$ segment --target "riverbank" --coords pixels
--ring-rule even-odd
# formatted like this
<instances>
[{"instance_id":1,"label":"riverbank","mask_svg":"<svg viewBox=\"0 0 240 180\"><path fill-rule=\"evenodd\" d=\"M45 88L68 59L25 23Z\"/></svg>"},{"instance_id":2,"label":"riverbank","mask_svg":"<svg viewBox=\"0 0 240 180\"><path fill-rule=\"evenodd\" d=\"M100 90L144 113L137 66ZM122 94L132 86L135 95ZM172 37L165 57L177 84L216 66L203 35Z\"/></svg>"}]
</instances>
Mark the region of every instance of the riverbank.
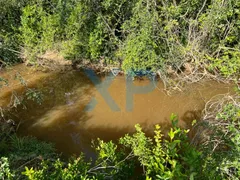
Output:
<instances>
[{"instance_id":1,"label":"riverbank","mask_svg":"<svg viewBox=\"0 0 240 180\"><path fill-rule=\"evenodd\" d=\"M186 171L188 166L197 166L195 177L202 178L203 170L207 178L208 171L204 170L203 166L211 167L214 177L217 172L215 163L207 161L207 156L217 158L216 162L226 162L218 156L226 157L231 151L237 158L238 138L236 132L238 132L237 124L239 120L239 98L232 96L235 92L232 85L223 84L213 81L204 81L190 85L182 92L170 96L166 95L163 84L159 81L141 80L136 80L131 83L139 91L133 92L124 76L96 76L98 83L93 83L87 74L80 70L62 72L56 71L43 72L24 65L18 65L0 73L1 77L9 81L2 87L1 96L1 106L10 108L1 121L11 119L5 127L12 128L13 131L1 134L1 155L8 158L12 172L15 176L25 178L21 173L25 167L33 167L34 171L25 170L26 174L30 180L30 176L46 179L45 173L54 173L50 176L55 177L55 171L66 171L78 180L80 176L91 177L99 177L96 173L102 177L102 173L113 173L115 177L130 177L135 170L139 168L139 163L146 168L151 168L151 161L148 167L145 161L137 161L137 157L146 158L142 154L134 153L135 148L142 148L138 146L134 147L129 146L127 140L125 146L132 148L133 154L124 152L124 156L120 156L111 141L120 143L118 139L128 134L133 138L135 124L140 124L147 137L154 137L154 125L160 124L163 141L180 132L175 128L175 133L170 130L172 126L168 116L173 113L178 113L178 126L182 129L190 129L186 137L181 133L176 136L176 142L181 139L183 143L176 152L183 152L182 156L188 152L184 147L189 146L196 155L188 157L195 160L191 163L179 158L175 159L185 170L179 170L190 178L193 170ZM235 140L221 140L214 135L215 140L209 141L208 137L212 137L213 129L218 128L217 132L229 132L227 127L235 125L234 135L229 133L228 138L235 136ZM73 161L69 161L60 156L62 152L65 157L83 153L86 158L100 159L93 166L89 166L87 161L81 156ZM63 165L54 170L52 165L39 165L44 161L51 161L58 164L57 157L61 157ZM105 99L105 95L100 93L99 87L103 88L120 110L116 110L108 104L109 99ZM73 172L67 164L79 167L80 164L84 164L84 171ZM147 159L154 156L156 146L151 144L144 152L149 150L153 153ZM34 136L40 140L54 143L56 150L51 146L28 136ZM107 162L112 155L108 152L114 152L119 159L115 161ZM175 146L173 139L168 146L162 144L165 154L170 146ZM172 176L178 177L175 171L175 165L167 170L172 172ZM236 164L232 164L227 168L237 167L238 160L231 160ZM130 91L134 101L130 103L127 95ZM239 169L235 168L230 174L235 177ZM130 169L125 169L126 164L134 167L128 175ZM213 98L216 94L227 94L227 96ZM161 157L170 156L174 159L176 154L166 154ZM144 149L148 140L144 138L142 141ZM217 174L225 177L230 172L222 171L223 174ZM147 175L145 170L141 170L141 177ZM8 165L6 159L1 159L2 164ZM150 171L155 172L149 176L154 177L154 173L165 173L165 170L161 172ZM108 143L98 142L97 138L102 139ZM92 149L92 140L95 140L95 145ZM132 103L132 111L127 107ZM37 171L42 168L46 168L43 172ZM142 87L150 87L145 90L141 90ZM207 123L211 129L205 128ZM225 123L223 127L218 122ZM201 164L200 159L205 159ZM164 164L164 168L170 165ZM217 120L220 116L222 121ZM225 121L230 122L227 126ZM60 176L65 177L63 172ZM108 171L109 166L113 168ZM176 120L174 116L170 117ZM203 158L202 153L206 159Z\"/></svg>"}]
</instances>

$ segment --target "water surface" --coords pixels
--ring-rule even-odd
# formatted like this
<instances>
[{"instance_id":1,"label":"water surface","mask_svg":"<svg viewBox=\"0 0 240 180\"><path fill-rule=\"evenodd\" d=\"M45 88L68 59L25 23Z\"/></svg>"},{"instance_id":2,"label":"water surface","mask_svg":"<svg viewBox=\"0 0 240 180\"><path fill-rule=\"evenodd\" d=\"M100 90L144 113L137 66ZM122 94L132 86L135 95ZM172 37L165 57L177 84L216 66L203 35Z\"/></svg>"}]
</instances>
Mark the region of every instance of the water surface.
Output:
<instances>
[{"instance_id":1,"label":"water surface","mask_svg":"<svg viewBox=\"0 0 240 180\"><path fill-rule=\"evenodd\" d=\"M172 112L179 116L179 125L185 128L190 128L192 120L196 119L200 115L206 101L217 94L232 93L232 86L211 81L204 81L189 86L184 92L178 93L172 96L168 96L163 90L163 86L160 82L156 82L156 88L151 92L143 94L135 94L133 97L133 108L131 112L126 109L126 78L122 76L115 77L108 89L110 95L121 110L117 112L112 110L98 91L96 87L84 73L80 71L56 72L49 72L47 73L36 71L32 68L19 65L7 70L1 72L0 76L9 80L9 87L1 87L0 100L1 107L8 107L13 91L19 95L24 94L27 88L15 79L16 73L19 73L29 88L34 88L42 92L43 96L43 101L41 105L29 100L25 101L25 106L20 106L10 111L10 117L20 123L17 132L21 135L31 135L43 140L54 142L59 151L68 154L78 153L82 151L92 157L91 143L92 139L100 138L104 140L115 140L125 134L134 132L134 125L139 123L147 133L151 133L155 124L160 124L164 133L171 125L169 118ZM133 85L137 87L146 86L149 84L149 80L136 80ZM94 96L95 98L96 106L88 105ZM102 77L102 82L97 85L100 86L105 81Z\"/></svg>"}]
</instances>

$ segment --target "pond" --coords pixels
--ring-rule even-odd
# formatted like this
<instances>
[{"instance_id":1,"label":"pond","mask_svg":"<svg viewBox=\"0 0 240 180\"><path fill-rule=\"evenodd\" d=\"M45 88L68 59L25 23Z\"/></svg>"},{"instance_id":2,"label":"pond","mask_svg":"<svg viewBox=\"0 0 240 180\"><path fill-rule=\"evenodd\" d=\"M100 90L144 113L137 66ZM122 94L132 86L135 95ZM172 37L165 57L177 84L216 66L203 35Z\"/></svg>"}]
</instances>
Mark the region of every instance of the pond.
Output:
<instances>
[{"instance_id":1,"label":"pond","mask_svg":"<svg viewBox=\"0 0 240 180\"><path fill-rule=\"evenodd\" d=\"M212 97L218 94L231 93L234 86L211 81L205 81L190 85L182 92L177 93L169 97L164 90L161 82L157 81L153 83L149 80L137 80L130 82L123 76L112 76L100 77L90 76L88 72L80 71L52 72L47 72L35 71L33 68L22 65L18 65L3 71L0 75L9 81L9 87L1 87L0 100L1 107L7 107L11 100L12 94L19 95L24 94L27 88L23 85L25 82L28 88L33 88L41 93L43 99L41 104L36 103L35 101L25 100L23 105L10 109L9 116L18 123L18 134L23 135L31 135L43 140L55 143L58 151L66 155L84 152L89 156L95 155L91 148L92 140L99 138L106 141L111 140L115 140L127 133L134 133L134 125L138 123L142 126L145 132L151 135L153 129L155 124L160 124L164 133L171 127L170 116L173 112L179 116L179 126L190 129L192 120L197 119L200 115L205 103ZM17 73L18 80L15 78ZM24 81L21 85L21 80Z\"/></svg>"}]
</instances>

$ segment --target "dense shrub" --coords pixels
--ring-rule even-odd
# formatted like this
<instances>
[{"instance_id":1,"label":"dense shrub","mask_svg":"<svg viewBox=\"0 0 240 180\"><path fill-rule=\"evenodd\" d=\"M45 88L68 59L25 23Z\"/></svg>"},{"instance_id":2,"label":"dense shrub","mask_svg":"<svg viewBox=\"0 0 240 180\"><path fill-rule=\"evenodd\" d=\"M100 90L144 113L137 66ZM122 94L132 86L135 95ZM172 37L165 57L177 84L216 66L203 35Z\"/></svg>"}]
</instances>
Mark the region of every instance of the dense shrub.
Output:
<instances>
[{"instance_id":1,"label":"dense shrub","mask_svg":"<svg viewBox=\"0 0 240 180\"><path fill-rule=\"evenodd\" d=\"M231 96L228 95L222 96L214 98L207 103L204 112L202 121L196 125L197 132L195 137L193 140L194 144L203 152L203 156L205 159L204 163L202 167L206 178L210 177L218 179L239 179L240 175L240 163L239 159L240 155L240 131L239 127L240 123L240 102L239 95Z\"/></svg>"},{"instance_id":2,"label":"dense shrub","mask_svg":"<svg viewBox=\"0 0 240 180\"><path fill-rule=\"evenodd\" d=\"M221 118L228 122L230 126L219 127L212 123L207 127L214 130L210 134L210 143L203 138L201 142L203 146L195 146L189 143L189 139L187 135L190 130L184 130L177 127L177 120L175 115L171 116L173 126L168 133L168 137L163 137L160 126L156 125L154 138L147 137L139 125L136 125L136 132L131 135L126 135L120 139L118 145L111 142L104 142L100 139L95 147L97 156L96 160L89 163L85 161L82 155L78 158L71 159L68 163L57 160L52 164L47 160L43 161L40 169L26 167L26 171L22 173L32 180L35 179L120 179L206 179L237 179L240 177L239 146L239 107L232 104L228 104L224 106L223 111L216 114L217 119ZM211 143L216 143L215 139L221 142L218 146L216 152ZM223 137L221 133L229 130L228 135ZM221 145L228 145L227 149Z\"/></svg>"},{"instance_id":3,"label":"dense shrub","mask_svg":"<svg viewBox=\"0 0 240 180\"><path fill-rule=\"evenodd\" d=\"M213 74L221 75L227 78L234 78L239 71L239 35L240 31L239 27L239 15L240 0L234 0L225 1L219 0L199 0L201 1L191 0L170 1L164 0L160 1L138 0L129 1L123 0L86 1L80 0L74 1L58 0L38 1L40 0L25 1L23 0L18 2L13 0L6 2L1 1L2 7L1 17L2 26L1 35L2 49L1 58L5 61L9 61L13 58L9 53L16 54L16 50L21 52L21 56L33 62L39 57L47 51L54 51L63 55L67 59L80 62L84 59L88 59L94 62L102 65L102 61L108 64L120 64L125 71L133 69L151 69L155 71L159 70L163 78L169 74L169 68L177 73L186 71L195 74L204 70L204 69ZM9 51L5 49L11 49L15 51Z\"/></svg>"}]
</instances>

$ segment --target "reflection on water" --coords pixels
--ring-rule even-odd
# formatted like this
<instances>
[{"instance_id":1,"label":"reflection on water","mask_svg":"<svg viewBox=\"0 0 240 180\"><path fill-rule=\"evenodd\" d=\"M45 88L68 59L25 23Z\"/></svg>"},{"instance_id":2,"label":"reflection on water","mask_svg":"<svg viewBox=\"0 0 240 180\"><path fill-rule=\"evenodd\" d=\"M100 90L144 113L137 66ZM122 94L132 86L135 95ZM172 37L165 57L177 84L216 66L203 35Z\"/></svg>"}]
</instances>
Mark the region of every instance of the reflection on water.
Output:
<instances>
[{"instance_id":1,"label":"reflection on water","mask_svg":"<svg viewBox=\"0 0 240 180\"><path fill-rule=\"evenodd\" d=\"M21 123L17 132L22 135L32 135L44 140L50 141L55 143L58 150L67 154L78 153L82 151L93 157L91 147L91 140L98 137L105 140L114 140L127 133L134 132L134 125L138 123L141 124L146 132L151 132L155 124L160 124L164 133L169 128L170 124L169 118L172 112L178 114L179 118L179 124L183 127L189 128L193 119L196 119L200 114L205 102L215 95L220 94L227 93L232 90L231 86L210 81L189 86L187 90L170 97L164 93L161 83L156 83L156 87L152 92L145 94L134 94L133 99L133 110L130 112L126 110L126 80L123 76L115 77L107 90L112 98L120 109L120 111L113 111L108 105L97 89L83 72L76 71L72 71L61 73L46 73L33 71L31 68L20 65L10 70L1 73L1 77L9 79L9 87L1 88L0 101L1 106L6 106L10 99L12 90L21 94L26 90L17 80L14 80L14 73L20 72L29 87L33 87L43 92L44 98L42 105L36 103L31 101L25 101L26 109L19 107L10 112L11 118ZM148 80L137 81L134 81L134 86L145 86L149 84ZM94 96L95 102L89 104ZM89 112L89 105L94 105L90 108Z\"/></svg>"}]
</instances>

